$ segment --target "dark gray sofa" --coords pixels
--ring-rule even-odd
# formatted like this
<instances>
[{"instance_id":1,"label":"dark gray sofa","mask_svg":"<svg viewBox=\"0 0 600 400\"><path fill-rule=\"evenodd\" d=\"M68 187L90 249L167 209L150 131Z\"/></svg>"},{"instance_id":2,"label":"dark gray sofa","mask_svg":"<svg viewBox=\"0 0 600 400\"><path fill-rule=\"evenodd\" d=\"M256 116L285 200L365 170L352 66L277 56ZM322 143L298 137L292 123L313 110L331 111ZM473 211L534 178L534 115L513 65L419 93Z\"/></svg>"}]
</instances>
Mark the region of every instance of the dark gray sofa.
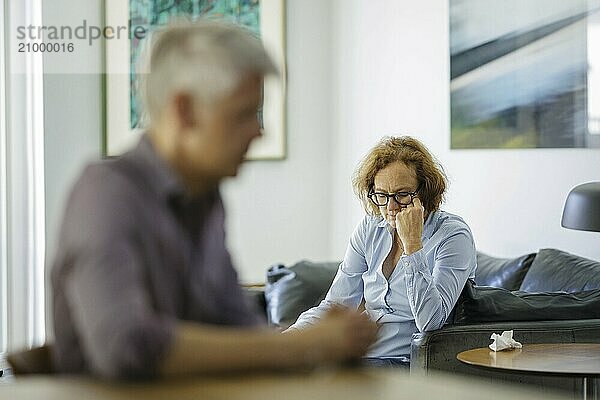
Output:
<instances>
[{"instance_id":1,"label":"dark gray sofa","mask_svg":"<svg viewBox=\"0 0 600 400\"><path fill-rule=\"evenodd\" d=\"M505 330L513 330L515 339L523 343L600 343L600 263L554 249L542 249L532 257L528 255L512 260L495 259L480 253L478 257L478 272L475 279L477 285L495 284L499 289L475 286L475 292L465 296L466 288L455 308L454 320L437 331L413 334L411 349L411 374L425 374L433 370L479 376L491 381L519 382L536 385L540 390L558 388L568 391L576 398L581 397L582 383L580 378L519 374L494 371L466 365L456 359L456 354L464 350L488 346L492 332L500 333ZM497 268L504 273L503 279L499 279L500 274L489 273L503 263L505 268Z\"/></svg>"},{"instance_id":2,"label":"dark gray sofa","mask_svg":"<svg viewBox=\"0 0 600 400\"><path fill-rule=\"evenodd\" d=\"M523 343L600 343L600 263L554 249L543 249L538 252L513 259L501 259L478 253L478 269L474 282L470 282L463 292L447 324L441 329L430 332L413 334L411 350L411 374L426 374L431 370L478 376L491 381L505 381L532 384L541 390L565 389L578 398L581 393L581 380L576 378L553 377L506 373L487 370L463 364L455 358L458 353L465 350L487 346L490 342L490 334L512 329L515 339ZM267 317L272 325L284 328L291 324L301 312L317 304L324 296L334 276L338 263L316 263L302 261L289 268L280 265L271 267L267 273L267 283L264 295L260 292L253 294L265 307Z\"/></svg>"}]
</instances>

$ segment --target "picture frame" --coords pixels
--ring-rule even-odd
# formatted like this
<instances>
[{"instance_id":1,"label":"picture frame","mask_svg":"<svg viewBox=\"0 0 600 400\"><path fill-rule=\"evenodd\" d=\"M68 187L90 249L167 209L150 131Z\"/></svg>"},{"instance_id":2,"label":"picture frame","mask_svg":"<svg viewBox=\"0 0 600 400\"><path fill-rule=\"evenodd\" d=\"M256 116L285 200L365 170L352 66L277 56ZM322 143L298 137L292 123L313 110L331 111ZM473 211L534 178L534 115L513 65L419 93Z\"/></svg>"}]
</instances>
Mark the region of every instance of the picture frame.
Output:
<instances>
[{"instance_id":1,"label":"picture frame","mask_svg":"<svg viewBox=\"0 0 600 400\"><path fill-rule=\"evenodd\" d=\"M285 0L260 0L260 36L266 49L278 68L279 76L266 76L264 84L264 97L262 110L263 136L253 142L246 156L247 160L285 160L287 150L286 135L286 80L285 45ZM132 127L132 102L131 83L134 78L131 67L132 36L135 32L130 32L126 38L105 40L104 53L105 74L104 79L104 132L102 140L102 152L104 157L114 157L120 155L135 144L143 132L142 128ZM104 7L105 26L115 30L119 27L127 27L132 31L132 24L130 20L130 1L116 0L105 0Z\"/></svg>"},{"instance_id":2,"label":"picture frame","mask_svg":"<svg viewBox=\"0 0 600 400\"><path fill-rule=\"evenodd\" d=\"M597 27L600 22L600 8L587 1L549 2L542 0L499 2L475 0L449 0L450 106L451 149L589 148L600 148L600 102L597 88L599 56L598 47L600 32Z\"/></svg>"}]
</instances>

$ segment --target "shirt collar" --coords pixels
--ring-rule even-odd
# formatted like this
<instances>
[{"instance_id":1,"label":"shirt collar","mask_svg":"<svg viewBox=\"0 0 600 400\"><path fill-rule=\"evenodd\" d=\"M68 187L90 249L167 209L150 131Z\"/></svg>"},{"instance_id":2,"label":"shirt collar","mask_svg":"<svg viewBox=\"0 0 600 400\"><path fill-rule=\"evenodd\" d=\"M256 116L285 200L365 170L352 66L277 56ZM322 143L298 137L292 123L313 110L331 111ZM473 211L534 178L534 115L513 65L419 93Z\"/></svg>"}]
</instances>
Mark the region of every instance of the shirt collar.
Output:
<instances>
[{"instance_id":1,"label":"shirt collar","mask_svg":"<svg viewBox=\"0 0 600 400\"><path fill-rule=\"evenodd\" d=\"M381 220L380 221L377 226L381 228L383 228L387 226L388 225L386 220L384 220L386 219L380 216L377 217Z\"/></svg>"},{"instance_id":2,"label":"shirt collar","mask_svg":"<svg viewBox=\"0 0 600 400\"><path fill-rule=\"evenodd\" d=\"M147 133L143 133L136 147L126 155L139 169L144 178L146 184L159 196L165 199L168 199L174 196L176 197L183 196L185 192L183 185L174 170L168 164L157 152Z\"/></svg>"},{"instance_id":3,"label":"shirt collar","mask_svg":"<svg viewBox=\"0 0 600 400\"><path fill-rule=\"evenodd\" d=\"M170 165L157 152L147 133L143 133L136 147L126 156L138 167L139 171L145 182L154 193L173 207L211 207L220 197L218 187L198 197L189 197L186 193L185 188L180 178Z\"/></svg>"},{"instance_id":4,"label":"shirt collar","mask_svg":"<svg viewBox=\"0 0 600 400\"><path fill-rule=\"evenodd\" d=\"M435 230L440 216L440 211L436 210L429 215L424 224L423 235L424 238L429 239L433 236Z\"/></svg>"}]
</instances>

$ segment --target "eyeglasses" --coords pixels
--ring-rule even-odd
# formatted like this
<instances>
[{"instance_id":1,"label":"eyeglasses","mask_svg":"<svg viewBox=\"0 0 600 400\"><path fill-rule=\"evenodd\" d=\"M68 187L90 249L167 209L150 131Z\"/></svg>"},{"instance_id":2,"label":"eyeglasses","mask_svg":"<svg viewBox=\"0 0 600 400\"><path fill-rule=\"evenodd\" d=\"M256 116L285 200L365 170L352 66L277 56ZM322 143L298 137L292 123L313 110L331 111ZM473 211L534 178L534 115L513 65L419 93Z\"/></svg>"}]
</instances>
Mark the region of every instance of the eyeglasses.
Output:
<instances>
[{"instance_id":1,"label":"eyeglasses","mask_svg":"<svg viewBox=\"0 0 600 400\"><path fill-rule=\"evenodd\" d=\"M417 195L417 191L411 192L406 192L403 191L392 194L377 192L371 192L367 197L377 206L386 206L389 202L390 198L394 198L397 204L405 206L411 204L413 200Z\"/></svg>"}]
</instances>

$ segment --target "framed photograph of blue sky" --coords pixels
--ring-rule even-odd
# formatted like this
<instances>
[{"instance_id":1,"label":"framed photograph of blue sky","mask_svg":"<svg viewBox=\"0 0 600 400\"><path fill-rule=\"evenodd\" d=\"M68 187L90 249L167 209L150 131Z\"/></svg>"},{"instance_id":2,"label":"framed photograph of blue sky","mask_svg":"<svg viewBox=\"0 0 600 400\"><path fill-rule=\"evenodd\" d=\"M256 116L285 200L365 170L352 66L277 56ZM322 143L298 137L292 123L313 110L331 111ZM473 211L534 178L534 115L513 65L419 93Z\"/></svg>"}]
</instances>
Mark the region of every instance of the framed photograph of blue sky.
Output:
<instances>
[{"instance_id":1,"label":"framed photograph of blue sky","mask_svg":"<svg viewBox=\"0 0 600 400\"><path fill-rule=\"evenodd\" d=\"M450 77L451 149L502 148L600 148L600 0L450 0Z\"/></svg>"}]
</instances>

